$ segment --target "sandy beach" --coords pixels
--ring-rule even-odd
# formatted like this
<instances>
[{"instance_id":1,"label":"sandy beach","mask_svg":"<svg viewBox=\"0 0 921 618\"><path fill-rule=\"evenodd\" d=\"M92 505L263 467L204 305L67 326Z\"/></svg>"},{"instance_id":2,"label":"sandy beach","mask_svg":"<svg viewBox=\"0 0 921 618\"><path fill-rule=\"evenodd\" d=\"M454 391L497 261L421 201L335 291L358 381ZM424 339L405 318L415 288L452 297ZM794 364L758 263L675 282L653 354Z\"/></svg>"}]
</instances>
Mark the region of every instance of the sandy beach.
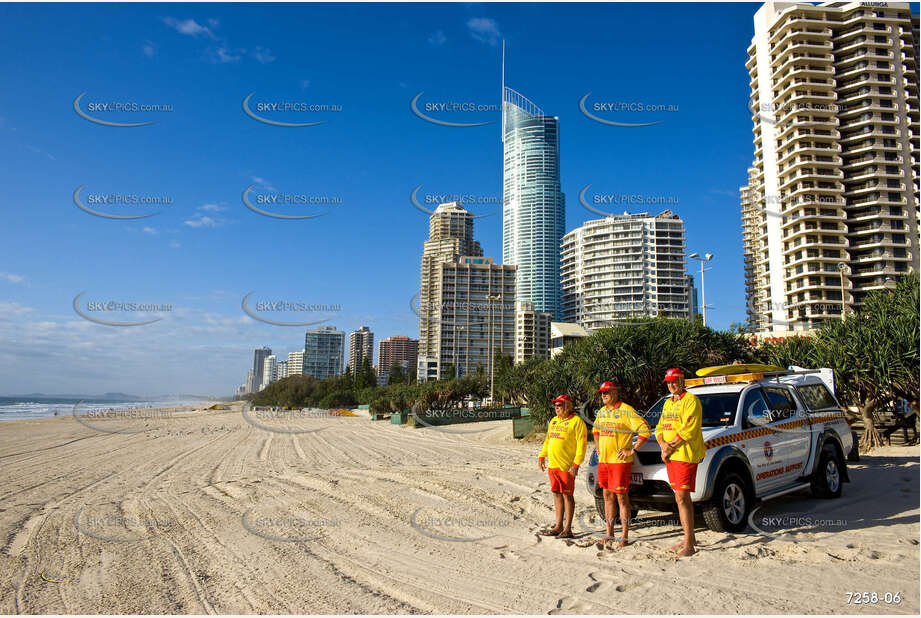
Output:
<instances>
[{"instance_id":1,"label":"sandy beach","mask_svg":"<svg viewBox=\"0 0 921 618\"><path fill-rule=\"evenodd\" d=\"M163 418L99 418L86 425L70 417L0 423L0 610L4 613L238 613L534 613L876 613L917 614L919 610L919 448L888 447L849 466L851 478L841 499L821 501L796 493L765 504L754 517L762 531L728 536L699 529L700 553L677 563L667 550L680 534L670 514L642 512L630 547L615 551L597 549L591 535L600 524L582 478L577 481L576 540L568 542L535 534L553 518L546 476L536 467L537 444L513 441L509 420L461 428L465 434L372 422L365 416L324 418L314 414L283 420L251 412L245 417L238 406L224 411L190 411ZM876 604L848 604L848 592L878 593ZM885 593L899 593L900 603L885 603Z\"/></svg>"}]
</instances>

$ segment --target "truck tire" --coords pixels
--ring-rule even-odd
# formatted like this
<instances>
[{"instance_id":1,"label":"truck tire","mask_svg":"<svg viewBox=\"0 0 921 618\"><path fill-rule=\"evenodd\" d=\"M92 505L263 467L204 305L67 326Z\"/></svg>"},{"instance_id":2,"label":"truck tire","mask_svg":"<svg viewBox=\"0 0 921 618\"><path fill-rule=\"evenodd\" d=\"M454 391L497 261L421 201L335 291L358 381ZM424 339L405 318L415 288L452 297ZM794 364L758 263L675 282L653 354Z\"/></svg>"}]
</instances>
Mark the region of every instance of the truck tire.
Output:
<instances>
[{"instance_id":1,"label":"truck tire","mask_svg":"<svg viewBox=\"0 0 921 618\"><path fill-rule=\"evenodd\" d=\"M606 519L603 495L594 495L596 510L602 523L604 524ZM635 520L638 514L639 510L635 508L631 508L631 520ZM621 520L619 513L615 515L615 525L620 526ZM617 507L616 502L614 507Z\"/></svg>"},{"instance_id":2,"label":"truck tire","mask_svg":"<svg viewBox=\"0 0 921 618\"><path fill-rule=\"evenodd\" d=\"M827 444L823 446L818 465L810 480L811 490L815 497L827 499L840 498L842 489L842 463L834 446Z\"/></svg>"},{"instance_id":3,"label":"truck tire","mask_svg":"<svg viewBox=\"0 0 921 618\"><path fill-rule=\"evenodd\" d=\"M749 482L735 472L726 472L719 475L715 486L713 499L706 503L701 510L705 523L709 529L718 532L730 532L735 533L742 532L748 526L748 516L752 508L753 496Z\"/></svg>"},{"instance_id":4,"label":"truck tire","mask_svg":"<svg viewBox=\"0 0 921 618\"><path fill-rule=\"evenodd\" d=\"M856 431L851 431L852 439L852 447L847 456L847 461L852 462L859 462L858 437Z\"/></svg>"}]
</instances>

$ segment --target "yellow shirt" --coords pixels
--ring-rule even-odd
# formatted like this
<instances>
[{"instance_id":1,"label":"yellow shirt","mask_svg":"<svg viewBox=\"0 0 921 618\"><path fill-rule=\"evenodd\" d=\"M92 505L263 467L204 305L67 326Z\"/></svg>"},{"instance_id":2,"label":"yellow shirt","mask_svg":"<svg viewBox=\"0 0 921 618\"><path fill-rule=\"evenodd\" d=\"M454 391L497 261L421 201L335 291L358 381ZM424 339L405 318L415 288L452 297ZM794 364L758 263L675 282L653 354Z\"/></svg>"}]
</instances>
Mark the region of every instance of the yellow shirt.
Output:
<instances>
[{"instance_id":1,"label":"yellow shirt","mask_svg":"<svg viewBox=\"0 0 921 618\"><path fill-rule=\"evenodd\" d=\"M617 402L614 408L602 407L596 414L593 432L596 437L596 445L599 463L632 463L633 455L625 459L618 458L618 452L622 449L631 449L633 445L633 439L634 433L643 439L647 439L651 433L644 419L637 414L634 408L622 402Z\"/></svg>"},{"instance_id":2,"label":"yellow shirt","mask_svg":"<svg viewBox=\"0 0 921 618\"><path fill-rule=\"evenodd\" d=\"M569 417L565 419L556 416L549 422L547 433L539 457L543 458L549 456L548 467L567 470L574 464L579 466L583 462L587 440L587 431L584 421L574 413Z\"/></svg>"},{"instance_id":3,"label":"yellow shirt","mask_svg":"<svg viewBox=\"0 0 921 618\"><path fill-rule=\"evenodd\" d=\"M662 413L656 428L656 434L663 438L665 442L671 442L678 435L685 441L671 454L671 460L692 463L700 462L704 458L706 450L703 439L702 430L702 407L698 398L686 390L678 400L672 396L667 399L663 407Z\"/></svg>"}]
</instances>

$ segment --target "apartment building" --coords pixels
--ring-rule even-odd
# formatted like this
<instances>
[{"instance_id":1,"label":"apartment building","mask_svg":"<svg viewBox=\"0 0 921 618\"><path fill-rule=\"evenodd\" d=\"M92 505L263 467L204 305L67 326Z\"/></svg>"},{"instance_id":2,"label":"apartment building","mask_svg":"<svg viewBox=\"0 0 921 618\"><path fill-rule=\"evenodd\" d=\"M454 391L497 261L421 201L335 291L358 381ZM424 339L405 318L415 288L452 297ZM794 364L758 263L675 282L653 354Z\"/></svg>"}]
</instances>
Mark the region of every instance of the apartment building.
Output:
<instances>
[{"instance_id":1,"label":"apartment building","mask_svg":"<svg viewBox=\"0 0 921 618\"><path fill-rule=\"evenodd\" d=\"M918 16L911 14L908 2L830 2L817 5L768 1L754 16L754 37L748 51L755 156L746 185L740 191L749 322L754 331L808 331L861 305L870 291L894 287L896 276L919 268L919 201Z\"/></svg>"}]
</instances>

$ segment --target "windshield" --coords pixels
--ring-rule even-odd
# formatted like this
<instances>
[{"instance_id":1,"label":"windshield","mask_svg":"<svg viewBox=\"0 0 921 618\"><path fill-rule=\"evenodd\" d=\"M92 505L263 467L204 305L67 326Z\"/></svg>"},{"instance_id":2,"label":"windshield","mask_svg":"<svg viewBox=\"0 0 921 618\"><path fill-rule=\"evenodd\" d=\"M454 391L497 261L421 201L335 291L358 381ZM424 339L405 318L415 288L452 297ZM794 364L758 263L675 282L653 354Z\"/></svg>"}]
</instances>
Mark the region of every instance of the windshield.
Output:
<instances>
[{"instance_id":1,"label":"windshield","mask_svg":"<svg viewBox=\"0 0 921 618\"><path fill-rule=\"evenodd\" d=\"M738 406L740 393L719 393L697 394L702 406L702 424L703 428L728 426L733 424ZM665 402L669 396L665 396L655 403L643 417L652 429L657 424Z\"/></svg>"}]
</instances>

